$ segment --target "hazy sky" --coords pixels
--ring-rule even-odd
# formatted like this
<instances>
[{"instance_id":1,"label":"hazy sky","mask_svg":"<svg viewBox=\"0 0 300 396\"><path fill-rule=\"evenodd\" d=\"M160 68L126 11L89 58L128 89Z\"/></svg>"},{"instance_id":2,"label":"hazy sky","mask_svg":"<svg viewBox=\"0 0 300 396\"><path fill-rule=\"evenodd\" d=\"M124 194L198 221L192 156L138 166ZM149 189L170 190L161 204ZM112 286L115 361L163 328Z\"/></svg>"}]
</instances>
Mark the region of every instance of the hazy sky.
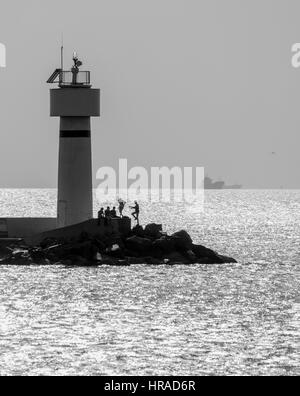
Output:
<instances>
[{"instance_id":1,"label":"hazy sky","mask_svg":"<svg viewBox=\"0 0 300 396\"><path fill-rule=\"evenodd\" d=\"M291 45L300 41L300 0L94 0L76 1L0 0L0 41L7 46L7 69L0 69L0 187L56 187L57 176L58 142L59 120L49 118L49 87L45 82L55 68L59 66L60 32L64 32L67 66L71 66L72 50L77 50L84 63L84 69L91 69L94 86L102 89L102 118L93 120L93 144L94 172L101 166L116 166L119 158L128 158L130 166L205 166L207 174L214 178L222 177L229 183L243 183L245 187L281 187L300 188L299 167L300 119L300 71L291 67Z\"/></svg>"}]
</instances>

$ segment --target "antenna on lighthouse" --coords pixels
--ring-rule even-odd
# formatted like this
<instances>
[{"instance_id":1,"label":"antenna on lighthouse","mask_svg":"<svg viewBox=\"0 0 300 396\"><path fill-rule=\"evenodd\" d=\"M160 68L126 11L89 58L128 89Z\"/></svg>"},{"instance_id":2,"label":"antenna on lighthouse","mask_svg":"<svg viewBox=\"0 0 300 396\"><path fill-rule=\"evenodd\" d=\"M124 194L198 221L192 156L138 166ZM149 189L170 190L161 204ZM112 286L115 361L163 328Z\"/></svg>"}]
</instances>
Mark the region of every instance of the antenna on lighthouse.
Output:
<instances>
[{"instance_id":1,"label":"antenna on lighthouse","mask_svg":"<svg viewBox=\"0 0 300 396\"><path fill-rule=\"evenodd\" d=\"M61 43L61 71L63 71L64 65L64 37L62 32Z\"/></svg>"}]
</instances>

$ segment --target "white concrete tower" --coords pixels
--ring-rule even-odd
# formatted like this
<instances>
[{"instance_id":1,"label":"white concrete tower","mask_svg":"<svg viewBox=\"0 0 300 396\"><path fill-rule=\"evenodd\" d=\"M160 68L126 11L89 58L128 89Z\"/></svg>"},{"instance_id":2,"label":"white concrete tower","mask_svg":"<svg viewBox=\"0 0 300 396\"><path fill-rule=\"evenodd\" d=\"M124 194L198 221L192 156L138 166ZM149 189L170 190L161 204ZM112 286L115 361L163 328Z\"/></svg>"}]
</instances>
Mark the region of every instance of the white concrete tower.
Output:
<instances>
[{"instance_id":1,"label":"white concrete tower","mask_svg":"<svg viewBox=\"0 0 300 396\"><path fill-rule=\"evenodd\" d=\"M59 228L79 223L87 220L93 218L92 160L91 149L91 126L90 117L100 117L100 89L91 89L90 80L90 72L78 71L82 64L74 53L74 65L70 71L56 70L47 82L52 83L59 82L59 88L50 90L50 113L51 117L60 117L59 159L58 172L58 196L57 215ZM55 81L58 77L60 81Z\"/></svg>"}]
</instances>

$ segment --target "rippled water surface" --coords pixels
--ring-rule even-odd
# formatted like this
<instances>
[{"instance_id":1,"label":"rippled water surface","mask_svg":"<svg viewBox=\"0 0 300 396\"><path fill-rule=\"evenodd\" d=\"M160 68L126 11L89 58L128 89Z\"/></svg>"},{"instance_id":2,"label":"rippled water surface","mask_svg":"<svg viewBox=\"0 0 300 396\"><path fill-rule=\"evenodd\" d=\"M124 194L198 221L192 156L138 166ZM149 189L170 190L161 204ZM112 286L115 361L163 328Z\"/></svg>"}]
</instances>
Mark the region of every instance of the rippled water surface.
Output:
<instances>
[{"instance_id":1,"label":"rippled water surface","mask_svg":"<svg viewBox=\"0 0 300 396\"><path fill-rule=\"evenodd\" d=\"M206 194L205 212L201 213L200 206L157 204L143 206L142 217L144 222L153 221L162 222L169 232L184 228L188 229L196 241L239 259L239 264L223 266L164 266L158 267L136 266L125 268L106 267L69 269L62 267L0 267L0 375L79 375L83 374L114 375L238 375L300 375L300 300L299 296L300 222L300 191L211 191ZM55 190L0 190L0 216L47 216L55 215Z\"/></svg>"}]
</instances>

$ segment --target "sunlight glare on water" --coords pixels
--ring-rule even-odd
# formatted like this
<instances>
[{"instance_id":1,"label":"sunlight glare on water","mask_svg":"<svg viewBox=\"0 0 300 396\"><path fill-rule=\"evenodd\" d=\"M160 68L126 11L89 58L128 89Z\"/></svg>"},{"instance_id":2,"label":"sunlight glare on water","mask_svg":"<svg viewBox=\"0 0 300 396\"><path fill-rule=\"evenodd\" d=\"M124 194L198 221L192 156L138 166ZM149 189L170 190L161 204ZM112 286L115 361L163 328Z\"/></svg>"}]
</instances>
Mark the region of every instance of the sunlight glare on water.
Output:
<instances>
[{"instance_id":1,"label":"sunlight glare on water","mask_svg":"<svg viewBox=\"0 0 300 396\"><path fill-rule=\"evenodd\" d=\"M149 267L145 266L84 268L44 267L0 267L0 375L227 375L300 375L299 339L300 311L299 287L300 191L208 191L206 195L205 213L201 213L197 205L171 204L142 204L142 219L144 223L156 221L163 224L168 233L184 228L190 232L195 241L238 259L239 264L221 266L217 265L170 266ZM55 216L55 190L0 190L1 216Z\"/></svg>"}]
</instances>

